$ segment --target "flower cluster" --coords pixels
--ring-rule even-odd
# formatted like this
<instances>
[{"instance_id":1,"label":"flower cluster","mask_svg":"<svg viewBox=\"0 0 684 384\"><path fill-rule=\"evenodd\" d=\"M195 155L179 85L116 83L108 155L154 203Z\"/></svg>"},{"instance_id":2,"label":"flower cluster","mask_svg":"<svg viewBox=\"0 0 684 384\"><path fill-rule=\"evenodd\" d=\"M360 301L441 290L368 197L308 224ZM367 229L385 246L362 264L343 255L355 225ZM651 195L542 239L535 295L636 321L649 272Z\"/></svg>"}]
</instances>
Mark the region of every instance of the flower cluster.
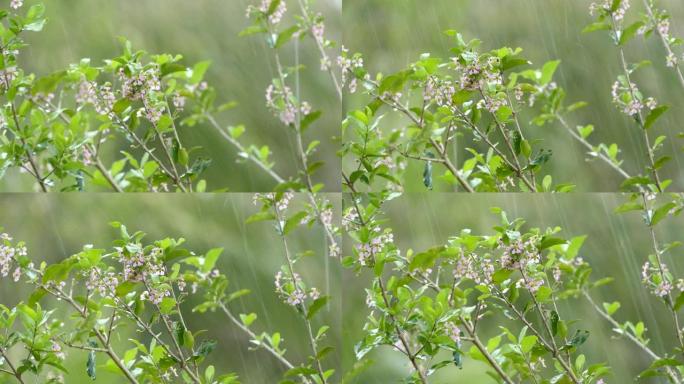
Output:
<instances>
[{"instance_id":1,"label":"flower cluster","mask_svg":"<svg viewBox=\"0 0 684 384\"><path fill-rule=\"evenodd\" d=\"M375 255L394 247L394 237L391 231L389 230L382 231L380 227L376 227L371 231L373 232L369 241L364 243L359 243L355 245L358 258L359 264L363 266L372 266L374 263Z\"/></svg>"},{"instance_id":2,"label":"flower cluster","mask_svg":"<svg viewBox=\"0 0 684 384\"><path fill-rule=\"evenodd\" d=\"M307 291L301 278L297 273L285 275L282 271L278 271L275 276L274 283L276 291L287 304L296 307L304 304L307 299L316 300L320 297L320 293L318 289L314 287L311 288Z\"/></svg>"},{"instance_id":3,"label":"flower cluster","mask_svg":"<svg viewBox=\"0 0 684 384\"><path fill-rule=\"evenodd\" d=\"M671 30L670 17L666 11L655 8L653 2L646 5L649 8L643 19L643 26L639 28L638 33L641 35L647 36L647 32L655 31L659 36L661 41L665 47L667 54L665 58L667 67L674 68L678 66L680 60L684 60L684 54L681 59L675 54L676 47L681 44L680 40L671 34Z\"/></svg>"},{"instance_id":4,"label":"flower cluster","mask_svg":"<svg viewBox=\"0 0 684 384\"><path fill-rule=\"evenodd\" d=\"M504 249L500 259L501 267L508 269L523 269L530 265L535 265L541 263L541 257L537 245L538 238L531 237L526 240L518 239L507 244L500 240L499 243L499 248Z\"/></svg>"},{"instance_id":5,"label":"flower cluster","mask_svg":"<svg viewBox=\"0 0 684 384\"><path fill-rule=\"evenodd\" d=\"M614 21L619 22L623 20L627 11L630 7L630 3L629 0L624 0L620 1L619 8L613 9L614 0L604 0L597 2L592 2L590 5L590 14L593 16L597 15L602 16L610 16Z\"/></svg>"},{"instance_id":6,"label":"flower cluster","mask_svg":"<svg viewBox=\"0 0 684 384\"><path fill-rule=\"evenodd\" d=\"M92 268L89 274L86 283L86 287L89 291L93 291L97 290L101 296L105 297L110 296L114 294L115 290L119 283L119 280L116 273L111 271L104 273L97 268Z\"/></svg>"},{"instance_id":7,"label":"flower cluster","mask_svg":"<svg viewBox=\"0 0 684 384\"><path fill-rule=\"evenodd\" d=\"M79 85L78 91L76 95L76 102L82 106L89 104L94 106L96 112L101 115L106 115L111 114L116 100L116 97L109 84L105 84L98 89L97 83L93 81L82 81Z\"/></svg>"},{"instance_id":8,"label":"flower cluster","mask_svg":"<svg viewBox=\"0 0 684 384\"><path fill-rule=\"evenodd\" d=\"M436 76L430 76L425 83L423 95L426 102L434 102L437 106L453 108L453 97L457 91L457 84L453 81L449 79L442 79Z\"/></svg>"},{"instance_id":9,"label":"flower cluster","mask_svg":"<svg viewBox=\"0 0 684 384\"><path fill-rule=\"evenodd\" d=\"M118 73L119 78L122 83L122 96L131 100L140 100L147 96L150 92L157 92L161 90L161 82L158 71L157 69L150 69L136 74L128 75L122 68Z\"/></svg>"},{"instance_id":10,"label":"flower cluster","mask_svg":"<svg viewBox=\"0 0 684 384\"><path fill-rule=\"evenodd\" d=\"M321 44L325 44L325 26L323 17L320 13L315 16L314 21L311 28L311 32L316 41Z\"/></svg>"},{"instance_id":11,"label":"flower cluster","mask_svg":"<svg viewBox=\"0 0 684 384\"><path fill-rule=\"evenodd\" d=\"M622 77L613 84L611 92L613 102L620 108L623 113L629 116L636 116L645 108L652 110L656 108L658 105L657 101L651 97L644 99L636 84L632 83L629 83Z\"/></svg>"},{"instance_id":12,"label":"flower cluster","mask_svg":"<svg viewBox=\"0 0 684 384\"><path fill-rule=\"evenodd\" d=\"M672 276L666 264L657 262L658 261L652 262L646 261L642 267L642 282L651 290L653 294L659 297L664 297L669 295L674 288L672 280ZM684 279L677 280L677 288L684 293Z\"/></svg>"},{"instance_id":13,"label":"flower cluster","mask_svg":"<svg viewBox=\"0 0 684 384\"><path fill-rule=\"evenodd\" d=\"M530 292L530 293L535 294L544 283L544 279L536 277L523 277L516 282L516 288L524 288Z\"/></svg>"},{"instance_id":14,"label":"flower cluster","mask_svg":"<svg viewBox=\"0 0 684 384\"><path fill-rule=\"evenodd\" d=\"M8 89L11 85L17 75L17 68L13 66L6 68L2 70L0 70L0 84L4 89Z\"/></svg>"},{"instance_id":15,"label":"flower cluster","mask_svg":"<svg viewBox=\"0 0 684 384\"><path fill-rule=\"evenodd\" d=\"M320 217L321 221L324 226L329 228L331 227L333 223L334 213L332 209L333 208L327 208L323 210L322 209Z\"/></svg>"},{"instance_id":16,"label":"flower cluster","mask_svg":"<svg viewBox=\"0 0 684 384\"><path fill-rule=\"evenodd\" d=\"M166 267L163 262L161 257L163 252L161 248L155 247L148 252L142 249L136 244L132 244L123 248L116 248L115 258L122 265L122 270L120 274L109 272L104 272L97 270L90 272L90 278L87 283L88 289L98 289L101 295L106 296L111 296L119 282L126 282L143 283L146 289L140 296L142 300L148 300L154 304L160 304L163 298L172 295L168 285L158 284L159 279L166 276Z\"/></svg>"},{"instance_id":17,"label":"flower cluster","mask_svg":"<svg viewBox=\"0 0 684 384\"><path fill-rule=\"evenodd\" d=\"M495 267L490 258L486 257L481 258L474 254L465 255L462 250L461 255L457 261L453 271L453 275L455 279L469 279L478 284L482 284L487 285L491 284L493 275L495 270Z\"/></svg>"},{"instance_id":18,"label":"flower cluster","mask_svg":"<svg viewBox=\"0 0 684 384\"><path fill-rule=\"evenodd\" d=\"M448 337L458 346L460 347L461 341L461 330L454 322L450 321L445 324L445 332Z\"/></svg>"},{"instance_id":19,"label":"flower cluster","mask_svg":"<svg viewBox=\"0 0 684 384\"><path fill-rule=\"evenodd\" d=\"M294 197L294 192L287 192L280 194L270 192L268 193L255 193L252 198L254 206L260 203L270 206L273 205L277 210L278 212L282 212L286 210L289 206L291 201Z\"/></svg>"},{"instance_id":20,"label":"flower cluster","mask_svg":"<svg viewBox=\"0 0 684 384\"><path fill-rule=\"evenodd\" d=\"M172 100L174 107L178 110L183 110L185 106L187 100L185 96L184 96L179 93L175 93Z\"/></svg>"},{"instance_id":21,"label":"flower cluster","mask_svg":"<svg viewBox=\"0 0 684 384\"><path fill-rule=\"evenodd\" d=\"M342 46L340 55L337 59L337 64L340 69L342 74L341 79L341 86L346 86L349 79L348 85L350 93L355 93L357 88L357 79L353 72L363 68L364 62L362 56L357 53L350 57L349 55L349 51L346 47ZM370 79L370 75L366 74L364 79L369 80Z\"/></svg>"},{"instance_id":22,"label":"flower cluster","mask_svg":"<svg viewBox=\"0 0 684 384\"><path fill-rule=\"evenodd\" d=\"M118 253L117 258L123 267L123 280L128 281L139 282L148 281L152 278L165 275L166 268L160 260L159 256L161 256L162 250L155 247L148 255L141 249L134 252L129 252L121 248L117 248Z\"/></svg>"},{"instance_id":23,"label":"flower cluster","mask_svg":"<svg viewBox=\"0 0 684 384\"><path fill-rule=\"evenodd\" d=\"M267 16L267 19L269 23L275 26L281 22L287 10L286 1L278 0L266 0L262 0L259 6L256 7L252 5L248 5L246 12L246 17L249 18L256 14L261 17ZM273 4L275 1L279 1L275 9L272 9Z\"/></svg>"},{"instance_id":24,"label":"flower cluster","mask_svg":"<svg viewBox=\"0 0 684 384\"><path fill-rule=\"evenodd\" d=\"M482 57L478 57L471 62L464 65L459 59L452 59L454 63L456 71L460 71L461 75L459 83L462 89L469 90L481 90L492 85L497 86L503 84L503 78L500 70L499 59L490 57L483 61Z\"/></svg>"},{"instance_id":25,"label":"flower cluster","mask_svg":"<svg viewBox=\"0 0 684 384\"><path fill-rule=\"evenodd\" d=\"M354 227L359 224L358 221L359 217L357 212L355 208L351 207L347 209L342 218L342 225L346 231L350 230Z\"/></svg>"},{"instance_id":26,"label":"flower cluster","mask_svg":"<svg viewBox=\"0 0 684 384\"><path fill-rule=\"evenodd\" d=\"M11 8L16 10L23 6L23 0L11 0L10 5Z\"/></svg>"},{"instance_id":27,"label":"flower cluster","mask_svg":"<svg viewBox=\"0 0 684 384\"><path fill-rule=\"evenodd\" d=\"M300 103L297 102L289 87L277 87L272 84L267 87L265 97L267 106L280 120L284 124L289 126L295 124L299 114L306 116L310 114L312 109L309 103L305 101Z\"/></svg>"},{"instance_id":28,"label":"flower cluster","mask_svg":"<svg viewBox=\"0 0 684 384\"><path fill-rule=\"evenodd\" d=\"M11 269L15 268L12 275L14 281L18 281L21 277L22 271L17 261L17 257L21 256L26 257L27 255L27 248L21 243L15 246L11 243L12 237L6 233L0 233L0 275L6 278L9 274Z\"/></svg>"}]
</instances>

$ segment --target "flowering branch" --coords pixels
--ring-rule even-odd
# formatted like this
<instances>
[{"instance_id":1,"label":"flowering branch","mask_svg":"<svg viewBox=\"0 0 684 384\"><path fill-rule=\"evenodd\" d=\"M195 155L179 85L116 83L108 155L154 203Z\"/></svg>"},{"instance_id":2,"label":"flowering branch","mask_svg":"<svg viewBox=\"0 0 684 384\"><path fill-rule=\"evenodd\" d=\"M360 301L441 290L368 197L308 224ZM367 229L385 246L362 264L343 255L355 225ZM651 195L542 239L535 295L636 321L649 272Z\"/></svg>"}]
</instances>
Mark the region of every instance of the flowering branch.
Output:
<instances>
[{"instance_id":1,"label":"flowering branch","mask_svg":"<svg viewBox=\"0 0 684 384\"><path fill-rule=\"evenodd\" d=\"M667 66L672 68L675 72L682 87L684 87L684 75L681 69L681 65L673 50L676 44L678 44L676 39L670 35L670 24L669 17L665 11L659 10L655 7L655 0L642 0L648 16L646 18L651 29L655 30L667 54L666 59ZM639 32L647 33L648 29L644 27L644 30Z\"/></svg>"},{"instance_id":2,"label":"flowering branch","mask_svg":"<svg viewBox=\"0 0 684 384\"><path fill-rule=\"evenodd\" d=\"M622 336L626 336L630 341L636 345L648 355L654 362L662 360L663 359L650 349L644 341L630 332L625 330L625 327L619 323L612 317L610 313L596 303L588 292L584 291L582 293L585 298L596 311L596 312L613 326L613 331ZM682 383L681 379L670 366L665 366L665 369L672 383ZM609 303L606 307L611 308Z\"/></svg>"},{"instance_id":3,"label":"flowering branch","mask_svg":"<svg viewBox=\"0 0 684 384\"><path fill-rule=\"evenodd\" d=\"M644 30L644 22L638 21L625 27L624 22L625 16L630 6L629 0L604 0L597 3L592 3L590 7L591 14L597 16L597 21L585 28L583 32L591 32L599 30L608 30L618 52L619 62L622 73L614 84L612 90L613 102L628 116L633 118L642 133L644 143L646 147L649 164L648 171L651 175L651 183L640 181L636 185L652 186L655 191L662 192L670 184L672 180L661 180L658 171L670 158L666 156L656 159L655 154L666 137L660 136L653 144L647 131L653 126L657 119L670 108L665 105L658 106L657 101L651 97L646 99L632 80L632 75L641 65L631 65L627 62L624 47L638 32ZM647 116L644 111L645 107L650 111Z\"/></svg>"},{"instance_id":4,"label":"flowering branch","mask_svg":"<svg viewBox=\"0 0 684 384\"><path fill-rule=\"evenodd\" d=\"M576 293L577 287L586 284L589 266L576 256L584 237L565 240L554 236L559 229L521 231L522 220L509 221L501 210L502 222L494 236L476 235L465 229L460 236L451 237L447 243L418 253L409 250L404 257L393 243L392 230L380 226L367 212L377 213L383 200L383 194L374 195L367 210L360 206L356 195L352 194L351 208L346 211L343 221L355 243L352 256L343 258L343 264L358 271L367 268L374 271L377 281L368 293L367 304L372 309L364 330L366 335L356 348L358 359L379 345L396 343L408 358L420 356L416 361L427 362L441 350L451 351L454 357L452 363L460 367L462 363L462 341L473 342L469 357L488 363L504 382L511 383L525 379L543 383L545 364L542 357L547 354L557 362L555 375L574 383L603 383L601 379L609 370L604 364L597 364L584 369L585 355L574 355L589 337L588 331L579 329L569 335L568 324L572 324L559 313L556 302ZM484 343L480 340L476 326L480 319L492 313L513 311L522 329L518 336L506 326L500 326L504 333ZM418 362L414 378L423 382L438 369L449 364L442 362L424 370ZM527 319L525 313L530 309L537 313L542 323L539 327ZM530 294L529 302L517 303L523 290ZM451 269L454 278L447 284L440 282ZM507 336L511 344L502 345L502 336ZM404 345L412 346L408 354ZM547 278L547 273L553 273L553 279ZM389 265L395 266L390 275ZM374 314L376 308L381 316ZM510 359L512 353L518 357Z\"/></svg>"},{"instance_id":5,"label":"flowering branch","mask_svg":"<svg viewBox=\"0 0 684 384\"><path fill-rule=\"evenodd\" d=\"M343 84L349 83L350 92L355 92L359 81L371 98L363 108L350 111L343 124L343 134L352 129L341 154L355 163L356 170L348 173L349 183L364 183L371 189L375 189L375 178L389 180L388 189L403 190L402 178L408 159L421 161L424 165L423 184L430 190L433 186L433 163L443 165L448 171L441 178L470 192L505 191L512 187L525 191L554 190L561 192L572 190L573 186L564 183L553 187L551 175L545 175L540 186L537 182L537 175L553 153L542 148L534 149L535 141L526 137L520 117L525 109L540 105L541 112L531 121L538 126L551 121L564 109L562 103L565 93L552 80L559 61L548 62L539 70L531 69L513 72L516 68L530 63L520 56L521 49L503 48L482 53L477 52L478 40L464 41L462 36L454 31L446 31L447 35L453 38L456 46L452 50L455 56L446 61L425 54L406 69L386 76L378 75L375 81L363 66L361 54L350 55L345 48L337 62L343 72ZM464 133L470 133L473 143L485 143L486 150L483 154L474 148L464 148L474 156L465 161L461 167L456 165L447 152L450 143ZM380 124L379 110L383 105L409 119L409 126L384 131ZM418 103L411 95L416 91L422 96Z\"/></svg>"}]
</instances>

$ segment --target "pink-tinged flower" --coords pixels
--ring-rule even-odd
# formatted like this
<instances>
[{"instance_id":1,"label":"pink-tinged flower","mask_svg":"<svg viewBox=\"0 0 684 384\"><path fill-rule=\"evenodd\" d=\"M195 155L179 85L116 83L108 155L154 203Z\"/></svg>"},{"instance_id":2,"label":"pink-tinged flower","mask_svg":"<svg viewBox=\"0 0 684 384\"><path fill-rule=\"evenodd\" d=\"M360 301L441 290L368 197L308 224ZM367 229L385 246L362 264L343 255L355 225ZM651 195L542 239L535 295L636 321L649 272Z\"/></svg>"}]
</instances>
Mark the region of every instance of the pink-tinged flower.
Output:
<instances>
[{"instance_id":1,"label":"pink-tinged flower","mask_svg":"<svg viewBox=\"0 0 684 384\"><path fill-rule=\"evenodd\" d=\"M317 288L313 287L314 288L311 288L309 292L309 296L312 300L316 300L320 297L320 293Z\"/></svg>"},{"instance_id":2,"label":"pink-tinged flower","mask_svg":"<svg viewBox=\"0 0 684 384\"><path fill-rule=\"evenodd\" d=\"M268 16L268 21L274 25L279 24L287 10L286 1L281 1L273 12L273 13ZM251 5L247 7L246 16L249 17L258 12L265 14L270 10L273 0L262 0L258 7Z\"/></svg>"},{"instance_id":3,"label":"pink-tinged flower","mask_svg":"<svg viewBox=\"0 0 684 384\"><path fill-rule=\"evenodd\" d=\"M623 112L629 116L634 116L638 114L644 106L643 105L639 100L633 100L626 104L623 110Z\"/></svg>"},{"instance_id":4,"label":"pink-tinged flower","mask_svg":"<svg viewBox=\"0 0 684 384\"><path fill-rule=\"evenodd\" d=\"M458 345L460 345L461 341L461 331L457 325L450 321L445 324L445 332L448 337Z\"/></svg>"},{"instance_id":5,"label":"pink-tinged flower","mask_svg":"<svg viewBox=\"0 0 684 384\"><path fill-rule=\"evenodd\" d=\"M668 295L672 290L672 284L666 281L663 281L655 287L654 292L654 294L660 297L663 297Z\"/></svg>"},{"instance_id":6,"label":"pink-tinged flower","mask_svg":"<svg viewBox=\"0 0 684 384\"><path fill-rule=\"evenodd\" d=\"M307 115L308 115L311 113L312 109L311 105L307 102L306 101L301 103L300 108L301 113L306 116Z\"/></svg>"},{"instance_id":7,"label":"pink-tinged flower","mask_svg":"<svg viewBox=\"0 0 684 384\"><path fill-rule=\"evenodd\" d=\"M325 26L320 15L316 18L320 21L318 21L311 26L311 31L315 39L321 44L325 42L324 36L325 32Z\"/></svg>"},{"instance_id":8,"label":"pink-tinged flower","mask_svg":"<svg viewBox=\"0 0 684 384\"><path fill-rule=\"evenodd\" d=\"M545 282L541 279L533 279L526 284L526 288L532 293L536 293L543 284Z\"/></svg>"},{"instance_id":9,"label":"pink-tinged flower","mask_svg":"<svg viewBox=\"0 0 684 384\"><path fill-rule=\"evenodd\" d=\"M21 8L23 4L23 0L12 0L10 4L10 7L15 10Z\"/></svg>"},{"instance_id":10,"label":"pink-tinged flower","mask_svg":"<svg viewBox=\"0 0 684 384\"><path fill-rule=\"evenodd\" d=\"M177 93L176 93L173 98L173 104L176 109L181 110L185 107L186 102L186 98L183 96Z\"/></svg>"},{"instance_id":11,"label":"pink-tinged flower","mask_svg":"<svg viewBox=\"0 0 684 384\"><path fill-rule=\"evenodd\" d=\"M330 258L331 257L339 257L341 253L341 250L339 246L336 242L332 242L329 246L329 250L328 250Z\"/></svg>"},{"instance_id":12,"label":"pink-tinged flower","mask_svg":"<svg viewBox=\"0 0 684 384\"><path fill-rule=\"evenodd\" d=\"M667 67L674 67L677 65L678 61L677 57L673 54L671 52L666 58L666 63Z\"/></svg>"},{"instance_id":13,"label":"pink-tinged flower","mask_svg":"<svg viewBox=\"0 0 684 384\"><path fill-rule=\"evenodd\" d=\"M657 25L657 29L659 34L665 38L667 39L669 36L669 31L670 25L669 20L665 19L660 21Z\"/></svg>"}]
</instances>

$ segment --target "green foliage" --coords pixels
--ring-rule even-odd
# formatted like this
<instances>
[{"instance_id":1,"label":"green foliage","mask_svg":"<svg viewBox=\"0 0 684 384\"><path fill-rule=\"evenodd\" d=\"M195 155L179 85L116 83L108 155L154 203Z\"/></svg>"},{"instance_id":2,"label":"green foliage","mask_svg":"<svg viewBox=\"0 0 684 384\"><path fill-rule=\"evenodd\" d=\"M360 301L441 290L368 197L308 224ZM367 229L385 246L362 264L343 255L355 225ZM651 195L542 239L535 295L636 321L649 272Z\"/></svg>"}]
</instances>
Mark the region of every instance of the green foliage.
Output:
<instances>
[{"instance_id":1,"label":"green foliage","mask_svg":"<svg viewBox=\"0 0 684 384\"><path fill-rule=\"evenodd\" d=\"M580 108L580 102L566 108L563 103L566 94L552 79L561 61L549 61L540 69L523 69L531 63L521 56L522 49L502 48L480 53L478 40L465 41L461 35L453 31L447 31L452 40L451 58L444 60L425 54L406 68L394 74L371 76L362 65L361 55L344 53L341 59L351 81L352 93L359 82L367 96L366 107L349 111L343 123L344 144L340 154L355 167L345 171L345 188L355 191L403 188L411 162L423 163L423 185L432 190L434 167L440 167L445 173L438 178L447 184L470 192L531 191L543 190L565 192L572 190L574 186L567 184L551 185L553 179L544 177L545 185L537 183L536 178L552 158L552 153L538 140L531 138L532 126L563 120L562 115ZM387 128L380 123L389 114L400 116L406 125ZM451 153L455 150L465 150L469 155L462 164L456 164ZM529 127L520 117L533 114ZM583 135L588 136L590 132L585 129ZM422 97L405 96L418 94Z\"/></svg>"},{"instance_id":2,"label":"green foliage","mask_svg":"<svg viewBox=\"0 0 684 384\"><path fill-rule=\"evenodd\" d=\"M445 243L422 252L399 252L391 232L377 210L390 195L372 194L367 206L359 199L346 210L345 217L352 218L348 234L352 241L352 256L344 265L361 273L368 271L374 282L367 290L369 311L362 338L355 346L356 358L362 361L373 351L387 345L402 354L414 369L407 382L425 383L441 369L453 364L459 367L473 363L463 357L487 363L491 375L501 382L543 382L552 377L561 382L592 383L609 374L610 370L604 363L586 365L583 351L591 342L590 335L570 313L558 313L561 302L575 299L585 291L604 284L601 280L591 281L591 266L578 255L586 236L564 239L559 236L560 228L525 228L523 219L509 220L504 211L493 209L501 216L501 224L495 227L493 234L477 234L465 229ZM485 321L496 323L501 332L493 336L480 326ZM544 363L545 359L552 360L553 364Z\"/></svg>"}]
</instances>

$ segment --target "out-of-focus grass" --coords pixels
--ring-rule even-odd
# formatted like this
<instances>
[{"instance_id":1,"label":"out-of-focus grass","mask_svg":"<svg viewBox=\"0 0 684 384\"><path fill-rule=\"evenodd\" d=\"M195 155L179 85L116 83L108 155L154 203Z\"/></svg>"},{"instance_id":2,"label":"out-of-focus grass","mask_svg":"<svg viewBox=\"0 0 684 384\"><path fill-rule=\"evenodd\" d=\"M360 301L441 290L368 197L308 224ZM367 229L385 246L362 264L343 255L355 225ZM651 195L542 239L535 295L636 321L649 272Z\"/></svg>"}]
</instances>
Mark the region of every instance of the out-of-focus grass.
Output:
<instances>
[{"instance_id":1,"label":"out-of-focus grass","mask_svg":"<svg viewBox=\"0 0 684 384\"><path fill-rule=\"evenodd\" d=\"M273 280L275 273L284 262L282 244L271 223L244 224L245 219L258 211L250 194L157 195L153 194L122 195L106 194L11 194L0 195L1 226L17 240L26 240L30 256L38 266L41 261L56 262L79 251L87 244L109 249L118 232L107 224L112 221L119 221L126 224L130 230L141 230L148 234L145 239L150 242L167 237L185 237L187 249L202 253L212 248L223 247L224 252L216 266L230 279L230 292L247 288L252 292L230 304L236 313L256 313L258 318L253 327L255 333L280 331L289 359L300 362L310 353L301 316L291 307L281 302L274 290ZM218 373L237 372L243 383L276 383L285 371L278 361L262 350L250 351L252 345L241 331L232 325L222 313L193 314L189 311L202 300L200 295L184 305L190 329L208 331L201 337L218 340L218 347L210 356L211 363L215 365ZM340 291L340 266L327 256L324 233L315 228L294 230L288 239L293 252L314 251L314 256L303 259L297 266L308 283L325 293ZM315 325L330 324L331 329L326 342L339 346L339 329L341 322L339 296L333 295L330 305L322 311L320 319L314 321ZM0 304L13 305L28 298L31 287L15 283L9 278L0 278ZM85 372L87 355L70 349L66 361L70 374L65 376L66 383L90 382ZM129 338L150 342L144 335L136 333L129 326L130 334L124 327L116 344L118 353L134 347ZM121 383L121 376L107 373L103 367L98 366L98 383ZM41 302L44 308L60 308L55 316L68 322L63 304L45 299ZM339 363L332 354L327 365L339 369ZM13 350L12 359L21 358L26 351ZM106 360L102 355L97 362L103 366ZM334 203L339 198L328 196ZM305 200L302 195L294 201ZM0 382L7 378L0 374Z\"/></svg>"},{"instance_id":2,"label":"out-of-focus grass","mask_svg":"<svg viewBox=\"0 0 684 384\"><path fill-rule=\"evenodd\" d=\"M624 166L633 173L643 172L647 159L641 133L635 124L612 105L610 89L620 70L618 52L605 32L582 34L582 29L591 22L588 0L492 0L488 1L468 0L346 0L343 7L344 43L351 51L364 53L366 65L373 71L388 73L400 70L426 52L446 59L450 54L451 42L442 32L451 28L461 32L466 39L478 38L483 41L482 50L506 46L524 48L524 56L540 67L547 61L558 59L562 61L555 79L561 87L567 88L567 102L586 101L590 105L571 116L570 126L594 124L596 129L591 142L617 143L622 150L621 156L625 161ZM684 92L672 71L665 66L665 51L655 37L645 43L638 37L626 47L626 57L631 63L651 59L654 64L637 73L636 81L643 92L674 107L650 134L654 137L665 134L669 138L663 150L674 159L663 168L662 174L677 181L673 187L680 191L684 186L682 140L676 137L683 130L677 122L684 118L684 111L677 107L684 104ZM598 161L587 163L586 149L576 142L558 125L538 126L523 127L529 137L543 139L545 148L551 149L554 154L545 172L554 175L554 182L569 182L578 185L578 190L592 192L615 191L623 180L609 168ZM684 37L684 3L676 0L666 0L656 2L670 11L672 18L672 35ZM408 191L422 191L422 165L410 168L405 185ZM635 21L641 11L641 1L633 1L628 20ZM359 96L346 99L345 108L359 105ZM386 118L383 125L398 126L399 120ZM459 161L465 160L466 152L460 151ZM346 161L346 167L356 166Z\"/></svg>"},{"instance_id":3,"label":"out-of-focus grass","mask_svg":"<svg viewBox=\"0 0 684 384\"><path fill-rule=\"evenodd\" d=\"M612 211L624 201L622 196L615 194L536 195L506 194L455 195L451 193L428 194L407 194L386 204L387 227L393 228L395 242L404 255L410 248L417 252L445 243L450 236L458 235L465 228L471 229L473 234L494 234L492 227L500 224L499 216L488 211L492 207L502 207L507 213L509 219L522 218L527 220L527 227L563 227L560 235L567 238L588 235L580 254L593 268L592 279L596 280L605 277L615 278L612 283L593 292L597 303L619 301L623 304L614 317L619 321L644 322L648 330L649 346L660 353L668 352L676 339L670 315L664 304L641 284L641 266L652 252L648 230L638 212L618 215ZM584 299L572 299L559 310L560 315L579 320L576 326L591 331L591 336L580 352L586 354L588 363L607 362L612 368L613 375L606 382L625 383L630 382L651 363L648 357L624 338L615 339L610 326L589 307ZM358 383L397 382L408 374L409 366L401 354L388 348L369 355L376 363L359 379ZM343 340L357 341L365 318L348 314L361 305L359 295L364 295L356 276L344 275L344 285L349 288L345 294ZM430 382L437 384L460 382L487 383L494 382L485 375L486 367L479 362L467 359L462 370L455 367L447 369ZM661 243L670 243L681 239L682 217L666 219L658 227L658 238ZM679 257L681 252L676 250L666 260L674 276L681 276L684 266ZM482 326L483 333L491 338L498 333L502 318L496 315ZM354 360L352 345L347 345L344 349L344 363L351 364ZM346 251L350 253L350 244L345 242ZM513 333L521 328L514 324Z\"/></svg>"},{"instance_id":4,"label":"out-of-focus grass","mask_svg":"<svg viewBox=\"0 0 684 384\"><path fill-rule=\"evenodd\" d=\"M49 21L42 33L27 35L30 46L21 59L21 64L43 76L87 57L95 64L120 54L119 35L130 39L135 47L153 53L183 54L187 65L206 59L213 62L206 79L218 90L218 102L234 101L239 104L237 108L220 115L220 122L226 125L246 124L245 142L269 146L274 153L276 171L286 176L296 176L298 160L292 135L266 108L264 94L275 72L271 53L260 36L238 37L239 32L249 25L244 13L248 5L257 2L245 0L207 0L197 1L175 0L132 0L118 1L96 0L45 1ZM301 77L301 96L323 112L323 117L306 132L306 141L321 140L321 146L315 158L326 162L314 178L316 182L324 182L328 191L339 191L340 160L335 154L339 144L332 139L338 135L341 109L328 75L320 70L318 51L309 38L299 45L299 59L306 68ZM190 144L204 147L203 155L214 160L204 177L209 181L209 189L228 188L233 191L269 191L275 183L252 164L236 164L237 152L206 123L195 127L181 129L183 138ZM326 29L330 39L337 40L341 38L340 23L341 5L338 0L319 0L314 3L314 9L323 13L327 20ZM25 191L31 186L29 178L10 174L2 186L2 190ZM295 44L282 48L284 65L294 65ZM292 15L298 10L293 1L287 22L292 21ZM28 5L39 0L27 0Z\"/></svg>"}]
</instances>

